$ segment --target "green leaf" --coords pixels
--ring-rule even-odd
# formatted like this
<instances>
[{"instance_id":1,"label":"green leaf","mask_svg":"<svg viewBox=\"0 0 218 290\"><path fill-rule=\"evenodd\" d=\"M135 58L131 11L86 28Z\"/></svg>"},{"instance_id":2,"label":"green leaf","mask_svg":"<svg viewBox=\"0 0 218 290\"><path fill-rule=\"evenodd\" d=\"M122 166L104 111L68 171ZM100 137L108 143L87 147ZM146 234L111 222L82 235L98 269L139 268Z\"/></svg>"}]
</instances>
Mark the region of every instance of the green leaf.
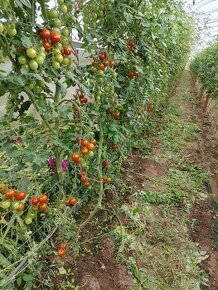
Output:
<instances>
[{"instance_id":1,"label":"green leaf","mask_svg":"<svg viewBox=\"0 0 218 290\"><path fill-rule=\"evenodd\" d=\"M33 276L31 274L27 274L25 272L22 276L22 278L25 282L29 282L33 280Z\"/></svg>"},{"instance_id":2,"label":"green leaf","mask_svg":"<svg viewBox=\"0 0 218 290\"><path fill-rule=\"evenodd\" d=\"M31 38L24 36L21 38L21 43L22 41L23 46L29 48L27 47L32 47L33 46L33 42L32 42Z\"/></svg>"},{"instance_id":3,"label":"green leaf","mask_svg":"<svg viewBox=\"0 0 218 290\"><path fill-rule=\"evenodd\" d=\"M20 2L25 6L29 8L31 8L31 2L30 4L29 0L16 0L16 2L19 1Z\"/></svg>"}]
</instances>

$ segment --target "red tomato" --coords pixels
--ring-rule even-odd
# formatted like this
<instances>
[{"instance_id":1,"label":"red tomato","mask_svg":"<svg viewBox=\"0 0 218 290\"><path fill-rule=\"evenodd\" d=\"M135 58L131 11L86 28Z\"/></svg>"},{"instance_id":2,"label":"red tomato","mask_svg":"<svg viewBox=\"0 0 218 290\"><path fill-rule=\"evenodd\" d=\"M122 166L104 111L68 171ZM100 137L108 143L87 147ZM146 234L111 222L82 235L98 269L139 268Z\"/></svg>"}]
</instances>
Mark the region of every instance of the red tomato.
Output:
<instances>
[{"instance_id":1,"label":"red tomato","mask_svg":"<svg viewBox=\"0 0 218 290\"><path fill-rule=\"evenodd\" d=\"M49 210L48 209L48 205L45 203L40 203L38 206L39 211L42 212Z\"/></svg>"},{"instance_id":2,"label":"red tomato","mask_svg":"<svg viewBox=\"0 0 218 290\"><path fill-rule=\"evenodd\" d=\"M66 49L65 47L63 51L64 55L71 55L72 53L72 48L68 47Z\"/></svg>"},{"instance_id":3,"label":"red tomato","mask_svg":"<svg viewBox=\"0 0 218 290\"><path fill-rule=\"evenodd\" d=\"M53 43L57 43L61 41L61 37L59 33L55 32L51 32L50 34L50 38Z\"/></svg>"},{"instance_id":4,"label":"red tomato","mask_svg":"<svg viewBox=\"0 0 218 290\"><path fill-rule=\"evenodd\" d=\"M99 55L99 59L102 61L106 58L104 53L103 53Z\"/></svg>"},{"instance_id":5,"label":"red tomato","mask_svg":"<svg viewBox=\"0 0 218 290\"><path fill-rule=\"evenodd\" d=\"M135 45L135 44L131 39L128 43L128 44L130 47L134 47Z\"/></svg>"},{"instance_id":6,"label":"red tomato","mask_svg":"<svg viewBox=\"0 0 218 290\"><path fill-rule=\"evenodd\" d=\"M80 96L78 96L80 100L84 99L84 94L82 93L80 94L78 95Z\"/></svg>"},{"instance_id":7,"label":"red tomato","mask_svg":"<svg viewBox=\"0 0 218 290\"><path fill-rule=\"evenodd\" d=\"M87 147L88 143L89 144L87 140L86 139L82 139L81 144L83 147Z\"/></svg>"},{"instance_id":8,"label":"red tomato","mask_svg":"<svg viewBox=\"0 0 218 290\"><path fill-rule=\"evenodd\" d=\"M150 103L147 107L147 113L152 113L153 111L153 107Z\"/></svg>"},{"instance_id":9,"label":"red tomato","mask_svg":"<svg viewBox=\"0 0 218 290\"><path fill-rule=\"evenodd\" d=\"M117 145L115 143L111 143L110 147L112 148L110 149L114 149L112 150L116 149Z\"/></svg>"},{"instance_id":10,"label":"red tomato","mask_svg":"<svg viewBox=\"0 0 218 290\"><path fill-rule=\"evenodd\" d=\"M74 196L73 198L70 198L69 202L70 206L74 206L77 202L77 200Z\"/></svg>"},{"instance_id":11,"label":"red tomato","mask_svg":"<svg viewBox=\"0 0 218 290\"><path fill-rule=\"evenodd\" d=\"M138 72L137 71L133 71L134 78L135 77L139 76L138 75Z\"/></svg>"},{"instance_id":12,"label":"red tomato","mask_svg":"<svg viewBox=\"0 0 218 290\"><path fill-rule=\"evenodd\" d=\"M111 108L109 108L108 111L109 114L113 114L113 109Z\"/></svg>"},{"instance_id":13,"label":"red tomato","mask_svg":"<svg viewBox=\"0 0 218 290\"><path fill-rule=\"evenodd\" d=\"M25 206L26 205L22 202L20 202L18 207L15 209L19 212L22 212L24 210Z\"/></svg>"},{"instance_id":14,"label":"red tomato","mask_svg":"<svg viewBox=\"0 0 218 290\"><path fill-rule=\"evenodd\" d=\"M134 76L134 71L133 73L132 71L128 73L129 78L132 78L133 80Z\"/></svg>"},{"instance_id":15,"label":"red tomato","mask_svg":"<svg viewBox=\"0 0 218 290\"><path fill-rule=\"evenodd\" d=\"M13 189L11 189L5 193L5 198L8 199L13 199L14 195L15 197L16 191Z\"/></svg>"},{"instance_id":16,"label":"red tomato","mask_svg":"<svg viewBox=\"0 0 218 290\"><path fill-rule=\"evenodd\" d=\"M57 253L59 257L63 257L65 254L65 249L62 249L62 248L58 250L58 253Z\"/></svg>"},{"instance_id":17,"label":"red tomato","mask_svg":"<svg viewBox=\"0 0 218 290\"><path fill-rule=\"evenodd\" d=\"M32 197L31 202L32 205L37 205L39 202L38 198L34 197Z\"/></svg>"},{"instance_id":18,"label":"red tomato","mask_svg":"<svg viewBox=\"0 0 218 290\"><path fill-rule=\"evenodd\" d=\"M25 199L26 195L26 193L22 192L17 192L14 196L14 197L17 201L21 201L21 200Z\"/></svg>"},{"instance_id":19,"label":"red tomato","mask_svg":"<svg viewBox=\"0 0 218 290\"><path fill-rule=\"evenodd\" d=\"M45 41L43 42L43 46L45 49L45 51L49 51L50 50L52 46L49 42Z\"/></svg>"},{"instance_id":20,"label":"red tomato","mask_svg":"<svg viewBox=\"0 0 218 290\"><path fill-rule=\"evenodd\" d=\"M95 60L92 61L92 66L96 66L97 65L97 61Z\"/></svg>"},{"instance_id":21,"label":"red tomato","mask_svg":"<svg viewBox=\"0 0 218 290\"><path fill-rule=\"evenodd\" d=\"M95 147L95 145L91 143L90 142L87 146L87 149L90 151L94 151Z\"/></svg>"},{"instance_id":22,"label":"red tomato","mask_svg":"<svg viewBox=\"0 0 218 290\"><path fill-rule=\"evenodd\" d=\"M38 202L43 204L48 202L48 196L45 194L44 194L40 196L39 195Z\"/></svg>"},{"instance_id":23,"label":"red tomato","mask_svg":"<svg viewBox=\"0 0 218 290\"><path fill-rule=\"evenodd\" d=\"M74 161L76 163L80 163L81 161L80 156L76 153L72 153L71 157L72 161Z\"/></svg>"},{"instance_id":24,"label":"red tomato","mask_svg":"<svg viewBox=\"0 0 218 290\"><path fill-rule=\"evenodd\" d=\"M44 28L40 30L40 35L43 39L48 40L50 37L50 31L48 29Z\"/></svg>"},{"instance_id":25,"label":"red tomato","mask_svg":"<svg viewBox=\"0 0 218 290\"><path fill-rule=\"evenodd\" d=\"M109 55L108 51L107 53L106 51L104 54L105 59L107 59Z\"/></svg>"},{"instance_id":26,"label":"red tomato","mask_svg":"<svg viewBox=\"0 0 218 290\"><path fill-rule=\"evenodd\" d=\"M113 115L115 119L120 119L120 112L115 112Z\"/></svg>"},{"instance_id":27,"label":"red tomato","mask_svg":"<svg viewBox=\"0 0 218 290\"><path fill-rule=\"evenodd\" d=\"M76 142L80 143L81 138L79 137L77 137L76 140Z\"/></svg>"},{"instance_id":28,"label":"red tomato","mask_svg":"<svg viewBox=\"0 0 218 290\"><path fill-rule=\"evenodd\" d=\"M88 100L87 98L83 98L81 101L82 104L85 104L89 101Z\"/></svg>"}]
</instances>

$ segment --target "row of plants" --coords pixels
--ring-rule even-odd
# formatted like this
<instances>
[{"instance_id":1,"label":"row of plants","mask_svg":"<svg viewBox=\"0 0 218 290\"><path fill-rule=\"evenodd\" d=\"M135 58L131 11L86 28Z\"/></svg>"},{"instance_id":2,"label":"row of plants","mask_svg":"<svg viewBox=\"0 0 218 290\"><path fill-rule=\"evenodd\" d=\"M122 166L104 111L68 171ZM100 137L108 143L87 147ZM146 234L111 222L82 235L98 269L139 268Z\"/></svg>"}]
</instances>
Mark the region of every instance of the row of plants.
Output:
<instances>
[{"instance_id":1,"label":"row of plants","mask_svg":"<svg viewBox=\"0 0 218 290\"><path fill-rule=\"evenodd\" d=\"M42 261L41 257L50 255L62 257L71 246L76 252L79 247L78 239L81 232L98 210L103 207L104 191L116 185L116 177L120 170L122 160L131 152L132 148L141 148L144 143L143 134L147 132L152 125L152 118L162 110L167 98L167 91L174 77L183 66L189 51L192 30L191 19L186 13L179 1L157 0L153 1L127 0L98 0L82 1L58 0L56 4L48 0L15 0L13 1L0 1L0 36L1 62L9 61L13 68L9 71L0 70L0 94L7 96L6 112L0 121L1 158L0 185L1 196L0 207L1 216L0 227L1 235L0 242L1 256L0 269L1 289L20 289L22 283L27 283L26 289L31 289L33 281L27 278L23 280L19 274L15 281L8 276L27 256L29 261L27 272L36 273L35 260ZM77 32L85 51L94 60L87 66L80 66L71 39ZM74 218L89 202L91 209L89 215L80 217L79 222ZM59 230L53 241L46 244L55 227ZM36 114L30 114L33 108Z\"/></svg>"},{"instance_id":2,"label":"row of plants","mask_svg":"<svg viewBox=\"0 0 218 290\"><path fill-rule=\"evenodd\" d=\"M203 87L213 99L217 100L218 98L218 74L217 70L218 66L218 43L216 40L212 45L206 48L199 53L197 55L194 59L191 64L191 69L194 75L196 75L199 79Z\"/></svg>"}]
</instances>

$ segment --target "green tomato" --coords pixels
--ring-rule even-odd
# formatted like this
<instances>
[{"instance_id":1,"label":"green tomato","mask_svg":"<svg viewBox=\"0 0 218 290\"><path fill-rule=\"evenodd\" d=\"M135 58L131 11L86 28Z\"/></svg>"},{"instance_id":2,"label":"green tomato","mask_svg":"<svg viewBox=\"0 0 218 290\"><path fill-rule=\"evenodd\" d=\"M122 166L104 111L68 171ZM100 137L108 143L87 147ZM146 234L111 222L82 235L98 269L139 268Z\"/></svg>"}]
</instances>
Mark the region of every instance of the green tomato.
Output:
<instances>
[{"instance_id":1,"label":"green tomato","mask_svg":"<svg viewBox=\"0 0 218 290\"><path fill-rule=\"evenodd\" d=\"M61 30L61 31L63 35L67 37L68 35L69 37L70 31L69 33L69 29L67 29L66 27Z\"/></svg>"},{"instance_id":2,"label":"green tomato","mask_svg":"<svg viewBox=\"0 0 218 290\"><path fill-rule=\"evenodd\" d=\"M3 33L4 29L4 26L1 22L0 24L0 33Z\"/></svg>"},{"instance_id":3,"label":"green tomato","mask_svg":"<svg viewBox=\"0 0 218 290\"><path fill-rule=\"evenodd\" d=\"M59 15L57 10L53 8L50 10L49 10L48 14L51 19L53 19L58 18L58 14Z\"/></svg>"},{"instance_id":4,"label":"green tomato","mask_svg":"<svg viewBox=\"0 0 218 290\"><path fill-rule=\"evenodd\" d=\"M96 13L92 13L92 15L91 16L93 20L97 20L97 16L98 17Z\"/></svg>"},{"instance_id":5,"label":"green tomato","mask_svg":"<svg viewBox=\"0 0 218 290\"><path fill-rule=\"evenodd\" d=\"M101 78L104 76L104 72L101 70L99 70L98 73L98 77Z\"/></svg>"},{"instance_id":6,"label":"green tomato","mask_svg":"<svg viewBox=\"0 0 218 290\"><path fill-rule=\"evenodd\" d=\"M29 71L29 66L26 62L26 64L22 65L22 68L27 69L25 70Z\"/></svg>"},{"instance_id":7,"label":"green tomato","mask_svg":"<svg viewBox=\"0 0 218 290\"><path fill-rule=\"evenodd\" d=\"M59 33L60 35L60 29L56 27L55 26L52 30L52 32Z\"/></svg>"},{"instance_id":8,"label":"green tomato","mask_svg":"<svg viewBox=\"0 0 218 290\"><path fill-rule=\"evenodd\" d=\"M60 63L64 62L63 61L63 56L61 54L58 54L55 56L55 60L59 62Z\"/></svg>"},{"instance_id":9,"label":"green tomato","mask_svg":"<svg viewBox=\"0 0 218 290\"><path fill-rule=\"evenodd\" d=\"M56 17L53 21L54 25L54 27L60 28L61 26L61 20L57 18Z\"/></svg>"},{"instance_id":10,"label":"green tomato","mask_svg":"<svg viewBox=\"0 0 218 290\"><path fill-rule=\"evenodd\" d=\"M35 86L35 82L32 82L28 84L27 86L30 90L34 90L33 89Z\"/></svg>"},{"instance_id":11,"label":"green tomato","mask_svg":"<svg viewBox=\"0 0 218 290\"><path fill-rule=\"evenodd\" d=\"M30 225L32 222L32 218L27 216L24 221L26 223L24 224Z\"/></svg>"},{"instance_id":12,"label":"green tomato","mask_svg":"<svg viewBox=\"0 0 218 290\"><path fill-rule=\"evenodd\" d=\"M54 55L61 54L61 50L58 48L57 48L53 49L53 51Z\"/></svg>"},{"instance_id":13,"label":"green tomato","mask_svg":"<svg viewBox=\"0 0 218 290\"><path fill-rule=\"evenodd\" d=\"M63 37L62 40L62 44L64 45L68 45L69 43L69 39L67 37Z\"/></svg>"},{"instance_id":14,"label":"green tomato","mask_svg":"<svg viewBox=\"0 0 218 290\"><path fill-rule=\"evenodd\" d=\"M18 62L22 65L26 64L27 62L26 58L23 56L19 56L18 58Z\"/></svg>"},{"instance_id":15,"label":"green tomato","mask_svg":"<svg viewBox=\"0 0 218 290\"><path fill-rule=\"evenodd\" d=\"M61 10L63 14L67 14L68 10L67 6L64 4L63 3L60 7L60 11Z\"/></svg>"},{"instance_id":16,"label":"green tomato","mask_svg":"<svg viewBox=\"0 0 218 290\"><path fill-rule=\"evenodd\" d=\"M59 5L64 4L64 0L59 0L57 1Z\"/></svg>"},{"instance_id":17,"label":"green tomato","mask_svg":"<svg viewBox=\"0 0 218 290\"><path fill-rule=\"evenodd\" d=\"M59 49L60 52L62 48L63 47L61 43L60 42L55 45L55 49Z\"/></svg>"},{"instance_id":18,"label":"green tomato","mask_svg":"<svg viewBox=\"0 0 218 290\"><path fill-rule=\"evenodd\" d=\"M60 67L60 63L56 61L53 61L52 65L53 69L59 69Z\"/></svg>"},{"instance_id":19,"label":"green tomato","mask_svg":"<svg viewBox=\"0 0 218 290\"><path fill-rule=\"evenodd\" d=\"M64 56L62 63L64 65L69 65L70 63L70 62L69 58L65 57Z\"/></svg>"},{"instance_id":20,"label":"green tomato","mask_svg":"<svg viewBox=\"0 0 218 290\"><path fill-rule=\"evenodd\" d=\"M117 78L117 73L115 72L112 73L112 78L115 79Z\"/></svg>"},{"instance_id":21,"label":"green tomato","mask_svg":"<svg viewBox=\"0 0 218 290\"><path fill-rule=\"evenodd\" d=\"M4 209L8 209L10 207L11 203L9 200L6 200L1 202L1 207Z\"/></svg>"},{"instance_id":22,"label":"green tomato","mask_svg":"<svg viewBox=\"0 0 218 290\"><path fill-rule=\"evenodd\" d=\"M38 68L38 64L35 60L31 60L29 63L29 65L30 69L35 70L39 69Z\"/></svg>"},{"instance_id":23,"label":"green tomato","mask_svg":"<svg viewBox=\"0 0 218 290\"><path fill-rule=\"evenodd\" d=\"M29 212L28 215L28 217L32 218L31 219L35 218L35 212Z\"/></svg>"},{"instance_id":24,"label":"green tomato","mask_svg":"<svg viewBox=\"0 0 218 290\"><path fill-rule=\"evenodd\" d=\"M94 153L93 151L89 151L87 156L89 157L93 157Z\"/></svg>"},{"instance_id":25,"label":"green tomato","mask_svg":"<svg viewBox=\"0 0 218 290\"><path fill-rule=\"evenodd\" d=\"M13 201L11 205L13 210L16 210L19 206L20 205L18 201L15 201L14 203Z\"/></svg>"},{"instance_id":26,"label":"green tomato","mask_svg":"<svg viewBox=\"0 0 218 290\"><path fill-rule=\"evenodd\" d=\"M68 11L69 12L73 11L74 7L71 3L67 3L67 7Z\"/></svg>"},{"instance_id":27,"label":"green tomato","mask_svg":"<svg viewBox=\"0 0 218 290\"><path fill-rule=\"evenodd\" d=\"M36 50L33 48L28 48L26 51L27 56L30 58L35 58L37 54Z\"/></svg>"},{"instance_id":28,"label":"green tomato","mask_svg":"<svg viewBox=\"0 0 218 290\"><path fill-rule=\"evenodd\" d=\"M38 84L36 87L35 85L35 90L34 90L36 94L40 94L42 91L42 86L41 88Z\"/></svg>"},{"instance_id":29,"label":"green tomato","mask_svg":"<svg viewBox=\"0 0 218 290\"><path fill-rule=\"evenodd\" d=\"M50 77L46 77L45 79L47 83L51 83L52 82L52 78Z\"/></svg>"},{"instance_id":30,"label":"green tomato","mask_svg":"<svg viewBox=\"0 0 218 290\"><path fill-rule=\"evenodd\" d=\"M10 37L12 37L16 35L17 34L17 30L15 28L9 29L11 28L7 29L7 32Z\"/></svg>"},{"instance_id":31,"label":"green tomato","mask_svg":"<svg viewBox=\"0 0 218 290\"><path fill-rule=\"evenodd\" d=\"M44 83L41 79L40 81L39 79L38 84L41 88L44 88L46 86L45 81Z\"/></svg>"},{"instance_id":32,"label":"green tomato","mask_svg":"<svg viewBox=\"0 0 218 290\"><path fill-rule=\"evenodd\" d=\"M38 52L41 53L45 53L45 48L42 46L41 45L38 49Z\"/></svg>"},{"instance_id":33,"label":"green tomato","mask_svg":"<svg viewBox=\"0 0 218 290\"><path fill-rule=\"evenodd\" d=\"M42 65L43 64L45 59L41 56L39 54L37 57L36 55L35 61L36 61L38 65Z\"/></svg>"}]
</instances>

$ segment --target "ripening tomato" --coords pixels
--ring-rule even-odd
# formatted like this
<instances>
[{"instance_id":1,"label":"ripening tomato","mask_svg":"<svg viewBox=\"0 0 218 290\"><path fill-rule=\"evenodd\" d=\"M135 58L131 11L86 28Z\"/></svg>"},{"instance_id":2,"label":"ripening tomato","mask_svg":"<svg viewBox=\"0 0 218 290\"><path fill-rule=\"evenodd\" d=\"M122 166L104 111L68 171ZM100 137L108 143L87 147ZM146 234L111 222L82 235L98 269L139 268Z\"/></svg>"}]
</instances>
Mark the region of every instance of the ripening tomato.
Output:
<instances>
[{"instance_id":1,"label":"ripening tomato","mask_svg":"<svg viewBox=\"0 0 218 290\"><path fill-rule=\"evenodd\" d=\"M42 195L38 197L38 202L41 203L47 203L48 201L48 196L46 194L42 194Z\"/></svg>"},{"instance_id":2,"label":"ripening tomato","mask_svg":"<svg viewBox=\"0 0 218 290\"><path fill-rule=\"evenodd\" d=\"M26 198L26 193L22 192L17 192L14 196L14 198L18 201L20 201Z\"/></svg>"},{"instance_id":3,"label":"ripening tomato","mask_svg":"<svg viewBox=\"0 0 218 290\"><path fill-rule=\"evenodd\" d=\"M41 212L47 211L48 209L48 205L45 203L40 203L38 206L38 210Z\"/></svg>"},{"instance_id":4,"label":"ripening tomato","mask_svg":"<svg viewBox=\"0 0 218 290\"><path fill-rule=\"evenodd\" d=\"M75 153L72 153L71 157L72 161L74 161L76 163L80 163L81 161L79 154Z\"/></svg>"},{"instance_id":5,"label":"ripening tomato","mask_svg":"<svg viewBox=\"0 0 218 290\"><path fill-rule=\"evenodd\" d=\"M61 37L59 33L53 32L50 33L50 38L53 43L57 43L61 41Z\"/></svg>"},{"instance_id":6,"label":"ripening tomato","mask_svg":"<svg viewBox=\"0 0 218 290\"><path fill-rule=\"evenodd\" d=\"M67 245L66 242L63 242L62 244L61 242L60 249L62 249L66 250L67 249Z\"/></svg>"},{"instance_id":7,"label":"ripening tomato","mask_svg":"<svg viewBox=\"0 0 218 290\"><path fill-rule=\"evenodd\" d=\"M84 146L81 150L81 152L83 155L87 155L89 152L89 150L85 147Z\"/></svg>"},{"instance_id":8,"label":"ripening tomato","mask_svg":"<svg viewBox=\"0 0 218 290\"><path fill-rule=\"evenodd\" d=\"M153 111L153 107L150 103L147 107L147 113L152 113Z\"/></svg>"},{"instance_id":9,"label":"ripening tomato","mask_svg":"<svg viewBox=\"0 0 218 290\"><path fill-rule=\"evenodd\" d=\"M99 68L100 70L104 70L105 68L104 64L103 63L99 65Z\"/></svg>"},{"instance_id":10,"label":"ripening tomato","mask_svg":"<svg viewBox=\"0 0 218 290\"><path fill-rule=\"evenodd\" d=\"M65 47L63 51L64 55L68 55L68 56L72 54L72 48L68 47L66 49Z\"/></svg>"},{"instance_id":11,"label":"ripening tomato","mask_svg":"<svg viewBox=\"0 0 218 290\"><path fill-rule=\"evenodd\" d=\"M88 143L89 142L85 139L83 139L81 140L81 144L83 147L87 147Z\"/></svg>"},{"instance_id":12,"label":"ripening tomato","mask_svg":"<svg viewBox=\"0 0 218 290\"><path fill-rule=\"evenodd\" d=\"M93 138L90 142L91 144L96 145L97 141L94 139Z\"/></svg>"},{"instance_id":13,"label":"ripening tomato","mask_svg":"<svg viewBox=\"0 0 218 290\"><path fill-rule=\"evenodd\" d=\"M92 61L92 66L96 66L97 65L97 61L95 60Z\"/></svg>"},{"instance_id":14,"label":"ripening tomato","mask_svg":"<svg viewBox=\"0 0 218 290\"><path fill-rule=\"evenodd\" d=\"M32 197L31 202L32 205L38 205L39 201L40 200L36 197Z\"/></svg>"},{"instance_id":15,"label":"ripening tomato","mask_svg":"<svg viewBox=\"0 0 218 290\"><path fill-rule=\"evenodd\" d=\"M50 50L52 46L49 42L45 41L43 42L43 46L45 50L45 51L49 51Z\"/></svg>"},{"instance_id":16,"label":"ripening tomato","mask_svg":"<svg viewBox=\"0 0 218 290\"><path fill-rule=\"evenodd\" d=\"M70 206L74 206L77 202L77 200L74 196L73 198L70 198L69 201Z\"/></svg>"},{"instance_id":17,"label":"ripening tomato","mask_svg":"<svg viewBox=\"0 0 218 290\"><path fill-rule=\"evenodd\" d=\"M134 73L132 71L128 73L128 77L130 78L134 78Z\"/></svg>"},{"instance_id":18,"label":"ripening tomato","mask_svg":"<svg viewBox=\"0 0 218 290\"><path fill-rule=\"evenodd\" d=\"M13 189L11 189L5 193L5 198L8 199L13 199L15 194L16 194L16 191Z\"/></svg>"},{"instance_id":19,"label":"ripening tomato","mask_svg":"<svg viewBox=\"0 0 218 290\"><path fill-rule=\"evenodd\" d=\"M103 64L105 67L109 66L109 61L104 61Z\"/></svg>"},{"instance_id":20,"label":"ripening tomato","mask_svg":"<svg viewBox=\"0 0 218 290\"><path fill-rule=\"evenodd\" d=\"M115 119L120 119L120 112L116 112L113 114L114 118Z\"/></svg>"},{"instance_id":21,"label":"ripening tomato","mask_svg":"<svg viewBox=\"0 0 218 290\"><path fill-rule=\"evenodd\" d=\"M17 208L16 206L16 210L19 212L22 212L23 211L25 207L25 203L21 202L19 202L19 206Z\"/></svg>"},{"instance_id":22,"label":"ripening tomato","mask_svg":"<svg viewBox=\"0 0 218 290\"><path fill-rule=\"evenodd\" d=\"M81 182L85 182L88 181L88 177L86 175L82 175L80 178Z\"/></svg>"},{"instance_id":23,"label":"ripening tomato","mask_svg":"<svg viewBox=\"0 0 218 290\"><path fill-rule=\"evenodd\" d=\"M43 39L48 40L50 37L50 31L48 29L44 28L40 30L40 35Z\"/></svg>"},{"instance_id":24,"label":"ripening tomato","mask_svg":"<svg viewBox=\"0 0 218 290\"><path fill-rule=\"evenodd\" d=\"M139 76L138 75L138 72L137 71L133 71L134 78L135 77Z\"/></svg>"},{"instance_id":25,"label":"ripening tomato","mask_svg":"<svg viewBox=\"0 0 218 290\"><path fill-rule=\"evenodd\" d=\"M111 149L114 149L112 150L116 149L117 145L115 143L111 143L110 145Z\"/></svg>"},{"instance_id":26,"label":"ripening tomato","mask_svg":"<svg viewBox=\"0 0 218 290\"><path fill-rule=\"evenodd\" d=\"M109 62L109 66L113 68L115 65L115 61L111 60Z\"/></svg>"},{"instance_id":27,"label":"ripening tomato","mask_svg":"<svg viewBox=\"0 0 218 290\"><path fill-rule=\"evenodd\" d=\"M81 139L82 138L78 137L76 138L76 142L80 143Z\"/></svg>"},{"instance_id":28,"label":"ripening tomato","mask_svg":"<svg viewBox=\"0 0 218 290\"><path fill-rule=\"evenodd\" d=\"M108 168L109 166L109 161L108 160L104 160L103 163L104 168Z\"/></svg>"},{"instance_id":29,"label":"ripening tomato","mask_svg":"<svg viewBox=\"0 0 218 290\"><path fill-rule=\"evenodd\" d=\"M87 149L90 151L94 151L95 147L95 145L91 143L90 142L87 146Z\"/></svg>"},{"instance_id":30,"label":"ripening tomato","mask_svg":"<svg viewBox=\"0 0 218 290\"><path fill-rule=\"evenodd\" d=\"M65 254L65 250L63 249L59 249L57 254L58 254L59 257L63 257Z\"/></svg>"},{"instance_id":31,"label":"ripening tomato","mask_svg":"<svg viewBox=\"0 0 218 290\"><path fill-rule=\"evenodd\" d=\"M91 182L88 181L84 182L83 186L84 185L86 187L90 187L90 183Z\"/></svg>"}]
</instances>

